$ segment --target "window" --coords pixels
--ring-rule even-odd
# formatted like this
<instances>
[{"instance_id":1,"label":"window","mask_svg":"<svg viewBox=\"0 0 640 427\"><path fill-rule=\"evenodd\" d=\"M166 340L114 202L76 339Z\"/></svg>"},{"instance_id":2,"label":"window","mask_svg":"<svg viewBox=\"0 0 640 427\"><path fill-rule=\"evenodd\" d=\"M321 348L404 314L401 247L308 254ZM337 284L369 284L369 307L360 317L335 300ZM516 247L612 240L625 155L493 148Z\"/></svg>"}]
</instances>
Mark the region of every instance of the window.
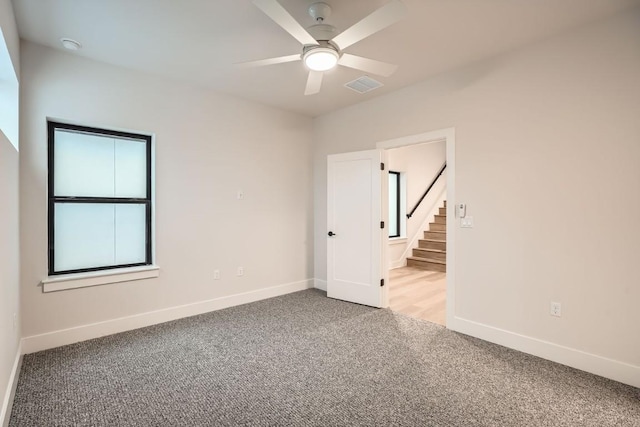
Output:
<instances>
[{"instance_id":1,"label":"window","mask_svg":"<svg viewBox=\"0 0 640 427\"><path fill-rule=\"evenodd\" d=\"M151 244L151 136L58 123L48 122L48 213L49 275L55 275L148 265L152 263Z\"/></svg>"},{"instance_id":2,"label":"window","mask_svg":"<svg viewBox=\"0 0 640 427\"><path fill-rule=\"evenodd\" d=\"M400 174L399 172L389 171L389 183L388 187L389 203L389 237L393 238L396 237L400 237L401 233L401 195Z\"/></svg>"},{"instance_id":3,"label":"window","mask_svg":"<svg viewBox=\"0 0 640 427\"><path fill-rule=\"evenodd\" d=\"M18 79L16 75L11 57L4 36L0 28L0 130L17 151L19 149L18 140L18 134L19 122L18 118L19 90Z\"/></svg>"}]
</instances>

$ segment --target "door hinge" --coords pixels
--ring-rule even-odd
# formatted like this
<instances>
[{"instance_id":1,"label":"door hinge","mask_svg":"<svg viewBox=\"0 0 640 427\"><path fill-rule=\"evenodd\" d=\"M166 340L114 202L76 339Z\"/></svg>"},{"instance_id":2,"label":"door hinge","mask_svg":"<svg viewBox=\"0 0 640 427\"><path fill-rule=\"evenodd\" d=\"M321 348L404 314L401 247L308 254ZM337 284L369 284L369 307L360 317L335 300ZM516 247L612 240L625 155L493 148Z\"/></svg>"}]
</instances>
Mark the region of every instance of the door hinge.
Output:
<instances>
[{"instance_id":1,"label":"door hinge","mask_svg":"<svg viewBox=\"0 0 640 427\"><path fill-rule=\"evenodd\" d=\"M381 221L380 224L380 228L383 229L384 229L385 223L384 225L384 221Z\"/></svg>"},{"instance_id":2,"label":"door hinge","mask_svg":"<svg viewBox=\"0 0 640 427\"><path fill-rule=\"evenodd\" d=\"M380 166L381 166L381 170L385 170L385 166L384 163L381 163Z\"/></svg>"},{"instance_id":3,"label":"door hinge","mask_svg":"<svg viewBox=\"0 0 640 427\"><path fill-rule=\"evenodd\" d=\"M380 286L383 287L385 282L384 283L384 279L381 279L380 282Z\"/></svg>"}]
</instances>

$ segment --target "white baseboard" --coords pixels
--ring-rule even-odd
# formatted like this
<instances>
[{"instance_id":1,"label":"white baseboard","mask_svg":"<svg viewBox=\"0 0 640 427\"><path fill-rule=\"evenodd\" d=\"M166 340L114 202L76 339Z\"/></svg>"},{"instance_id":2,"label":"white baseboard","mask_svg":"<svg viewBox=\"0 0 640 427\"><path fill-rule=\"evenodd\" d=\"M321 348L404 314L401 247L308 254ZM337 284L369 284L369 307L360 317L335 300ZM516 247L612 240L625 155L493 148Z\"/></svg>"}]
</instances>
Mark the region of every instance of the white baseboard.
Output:
<instances>
[{"instance_id":1,"label":"white baseboard","mask_svg":"<svg viewBox=\"0 0 640 427\"><path fill-rule=\"evenodd\" d=\"M187 317L274 297L311 288L313 287L313 279L305 280L248 292L198 302L125 317L70 328L22 338L22 353L26 354L100 337Z\"/></svg>"},{"instance_id":2,"label":"white baseboard","mask_svg":"<svg viewBox=\"0 0 640 427\"><path fill-rule=\"evenodd\" d=\"M9 379L0 411L0 426L4 427L8 426L15 393L17 386L22 359L22 353L20 344L19 343L14 363Z\"/></svg>"},{"instance_id":3,"label":"white baseboard","mask_svg":"<svg viewBox=\"0 0 640 427\"><path fill-rule=\"evenodd\" d=\"M326 292L327 290L327 281L325 280L315 278L314 281L314 287L321 290Z\"/></svg>"},{"instance_id":4,"label":"white baseboard","mask_svg":"<svg viewBox=\"0 0 640 427\"><path fill-rule=\"evenodd\" d=\"M636 387L640 387L640 367L578 350L542 340L504 330L458 317L454 317L452 322L447 322L447 328L452 330L542 358L607 378Z\"/></svg>"}]
</instances>

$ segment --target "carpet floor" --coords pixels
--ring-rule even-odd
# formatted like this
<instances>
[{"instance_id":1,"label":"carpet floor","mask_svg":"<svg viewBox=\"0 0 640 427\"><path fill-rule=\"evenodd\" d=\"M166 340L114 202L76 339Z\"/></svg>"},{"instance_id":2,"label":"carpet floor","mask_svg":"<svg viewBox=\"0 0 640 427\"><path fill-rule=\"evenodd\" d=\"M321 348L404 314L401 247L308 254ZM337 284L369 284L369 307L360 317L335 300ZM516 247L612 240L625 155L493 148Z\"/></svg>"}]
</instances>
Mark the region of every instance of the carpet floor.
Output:
<instances>
[{"instance_id":1,"label":"carpet floor","mask_svg":"<svg viewBox=\"0 0 640 427\"><path fill-rule=\"evenodd\" d=\"M625 385L447 330L443 327L394 313L329 299L321 291L309 290L24 356L9 426L440 426L640 426L640 390Z\"/></svg>"}]
</instances>

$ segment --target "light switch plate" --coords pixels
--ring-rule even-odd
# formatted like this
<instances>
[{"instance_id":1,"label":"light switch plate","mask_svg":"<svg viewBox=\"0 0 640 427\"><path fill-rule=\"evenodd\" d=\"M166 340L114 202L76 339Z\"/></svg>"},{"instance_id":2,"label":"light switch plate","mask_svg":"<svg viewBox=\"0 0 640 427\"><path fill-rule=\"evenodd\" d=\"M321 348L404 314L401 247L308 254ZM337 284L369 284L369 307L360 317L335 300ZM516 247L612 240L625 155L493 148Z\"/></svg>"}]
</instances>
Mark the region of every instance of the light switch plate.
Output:
<instances>
[{"instance_id":1,"label":"light switch plate","mask_svg":"<svg viewBox=\"0 0 640 427\"><path fill-rule=\"evenodd\" d=\"M551 302L550 307L550 314L553 316L557 317L561 317L562 313L561 308L561 303L557 302Z\"/></svg>"},{"instance_id":2,"label":"light switch plate","mask_svg":"<svg viewBox=\"0 0 640 427\"><path fill-rule=\"evenodd\" d=\"M465 217L460 219L461 223L461 228L473 228L473 217L469 216L467 216Z\"/></svg>"}]
</instances>

